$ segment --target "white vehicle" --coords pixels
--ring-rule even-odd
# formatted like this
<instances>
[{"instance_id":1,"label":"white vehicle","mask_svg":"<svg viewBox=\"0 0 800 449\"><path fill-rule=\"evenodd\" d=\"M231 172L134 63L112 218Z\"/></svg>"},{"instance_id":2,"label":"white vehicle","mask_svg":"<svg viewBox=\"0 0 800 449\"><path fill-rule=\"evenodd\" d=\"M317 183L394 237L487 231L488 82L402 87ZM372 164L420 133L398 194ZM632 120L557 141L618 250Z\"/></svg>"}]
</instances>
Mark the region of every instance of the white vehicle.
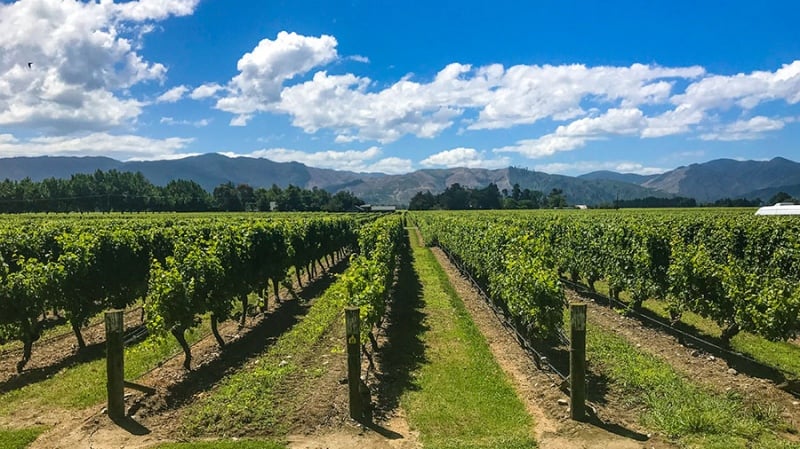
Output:
<instances>
[{"instance_id":1,"label":"white vehicle","mask_svg":"<svg viewBox=\"0 0 800 449\"><path fill-rule=\"evenodd\" d=\"M757 210L755 214L758 215L800 215L800 205L792 203L778 203L774 205L762 207Z\"/></svg>"}]
</instances>

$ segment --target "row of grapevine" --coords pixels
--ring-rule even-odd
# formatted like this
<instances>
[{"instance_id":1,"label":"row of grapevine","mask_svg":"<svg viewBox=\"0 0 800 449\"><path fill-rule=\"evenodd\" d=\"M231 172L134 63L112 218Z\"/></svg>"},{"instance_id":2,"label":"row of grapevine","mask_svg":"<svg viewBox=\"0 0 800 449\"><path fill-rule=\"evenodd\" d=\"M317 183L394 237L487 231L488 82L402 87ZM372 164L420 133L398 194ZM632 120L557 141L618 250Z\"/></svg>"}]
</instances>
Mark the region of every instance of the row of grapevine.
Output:
<instances>
[{"instance_id":1,"label":"row of grapevine","mask_svg":"<svg viewBox=\"0 0 800 449\"><path fill-rule=\"evenodd\" d=\"M565 298L557 274L546 250L546 242L539 236L528 232L525 228L513 225L500 225L492 220L477 220L465 214L454 214L414 213L411 217L418 226L427 243L442 246L463 265L498 305L506 311L518 327L526 332L529 338L552 338L557 335L562 323Z\"/></svg>"},{"instance_id":2,"label":"row of grapevine","mask_svg":"<svg viewBox=\"0 0 800 449\"><path fill-rule=\"evenodd\" d=\"M407 241L401 215L392 214L378 219L362 227L358 235L359 253L352 258L347 272L340 278L341 294L347 305L360 308L360 315L362 343L369 337L374 326L379 326L385 314L388 295L393 282L397 260L402 245Z\"/></svg>"},{"instance_id":3,"label":"row of grapevine","mask_svg":"<svg viewBox=\"0 0 800 449\"><path fill-rule=\"evenodd\" d=\"M176 242L174 253L162 262L154 261L145 306L148 318L148 328L155 333L171 333L180 343L184 351L184 368L189 369L191 361L191 352L184 333L199 324L201 315L209 313L212 332L221 348L225 344L217 329L218 323L229 318L232 311L234 298L241 300L245 310L248 293L265 290L270 279L277 295L278 284L287 277L290 266L294 265L298 274L305 267L311 267L314 262L332 255L345 247L356 247L355 223L338 220L305 220L270 223L246 223L217 229L208 235L199 235L190 240Z\"/></svg>"},{"instance_id":4,"label":"row of grapevine","mask_svg":"<svg viewBox=\"0 0 800 449\"><path fill-rule=\"evenodd\" d=\"M366 217L317 215L274 220L267 220L250 217L201 218L131 218L111 220L93 220L73 219L18 221L0 228L0 341L18 340L23 343L23 356L16 368L21 371L30 358L33 343L41 336L43 313L48 309L62 312L71 325L81 348L85 345L80 331L91 317L108 308L123 308L146 296L148 327L153 331L177 333L192 326L199 314L210 312L215 335L222 341L215 329L218 321L230 317L233 297L241 300L246 311L248 293L264 291L271 280L276 292L293 265L298 273L310 269L314 262L357 244L355 230Z\"/></svg>"},{"instance_id":5,"label":"row of grapevine","mask_svg":"<svg viewBox=\"0 0 800 449\"><path fill-rule=\"evenodd\" d=\"M544 258L561 275L569 275L575 282L583 282L593 290L595 281L604 280L615 299L623 291L630 293L630 308L638 309L644 300L652 298L666 301L674 321L678 321L684 311L690 311L713 320L723 329L722 340L725 344L740 331L748 331L772 340L793 338L800 327L800 222L789 217L755 217L751 211L717 214L706 211L689 214L679 211L643 212L624 211L608 212L551 212L536 213L505 213L489 215L472 214L471 219L506 229L524 229L525 235L540 236Z\"/></svg>"}]
</instances>

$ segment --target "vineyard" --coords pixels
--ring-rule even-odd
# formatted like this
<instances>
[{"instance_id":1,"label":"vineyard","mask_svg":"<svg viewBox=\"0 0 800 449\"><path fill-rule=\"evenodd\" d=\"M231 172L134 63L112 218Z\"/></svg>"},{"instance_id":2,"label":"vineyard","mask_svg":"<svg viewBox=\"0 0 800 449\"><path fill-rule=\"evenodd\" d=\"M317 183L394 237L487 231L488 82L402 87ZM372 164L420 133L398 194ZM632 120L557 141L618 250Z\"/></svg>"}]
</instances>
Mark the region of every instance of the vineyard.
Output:
<instances>
[{"instance_id":1,"label":"vineyard","mask_svg":"<svg viewBox=\"0 0 800 449\"><path fill-rule=\"evenodd\" d=\"M348 425L340 404L344 307L359 306L366 394L371 394L380 420L393 416L397 407L405 408L426 447L452 447L453 441L436 439L443 426L492 432L492 424L470 424L466 417L420 409L418 403L449 409L455 401L470 409L485 407L479 421L540 408L536 419L564 412L525 396L521 405L502 374L511 365L519 377L513 387L535 378L536 397L562 400L566 306L573 301L590 302L589 383L593 410L612 422L625 424L638 439L655 428L654 442L712 448L707 437L730 430L733 440L720 439L717 447L734 447L747 440L758 441L754 447L796 447L796 418L786 418L793 399L800 374L800 222L789 217L754 217L752 211L664 210L656 211L601 211L409 212L404 215L299 213L241 214L24 215L4 218L0 225L0 357L10 371L0 378L0 444L10 423L31 420L25 409L35 407L27 395L65 387L63 406L97 424L97 410L86 409L103 398L99 327L104 310L125 309L128 375L159 393L125 395L130 409L166 435L177 434L183 438L280 437L303 425L313 429ZM509 418L509 431L520 448L533 445L530 418ZM458 305L475 288L497 317L476 318L480 305ZM719 374L701 361L719 358L744 371ZM36 447L59 447L64 436L50 431ZM55 350L70 351L66 339L80 356L42 360ZM70 444L80 446L87 432L73 423ZM436 262L428 248L413 245L417 230L427 246L443 251ZM430 291L445 275L424 275L434 267L448 271L450 280ZM31 441L46 428L25 428L20 433ZM744 400L733 394L742 378L748 385ZM701 342L688 344L667 339L678 333ZM710 378L700 386L693 384L692 369ZM686 400L682 411L664 407L663 402ZM617 311L597 310L595 301L619 305ZM536 353L494 364L519 350ZM494 332L491 352L479 333ZM514 332L511 341L497 331L504 324ZM484 448L504 442L487 433ZM458 275L471 281L452 293ZM564 431L580 440L584 427ZM685 349L691 354L688 362L673 355ZM428 425L415 416L441 416ZM737 356L758 366L739 368ZM776 386L762 385L765 369ZM436 367L451 355L449 371ZM717 422L705 414L728 413ZM499 375L487 387L488 371ZM664 360L644 353L672 354ZM69 377L75 386L57 386ZM43 421L58 430L58 421ZM468 320L478 319L480 332ZM651 320L664 327L649 329Z\"/></svg>"},{"instance_id":2,"label":"vineyard","mask_svg":"<svg viewBox=\"0 0 800 449\"><path fill-rule=\"evenodd\" d=\"M551 213L529 214L520 213L416 214L412 216L430 243L444 246L464 263L477 279L533 336L549 337L560 325L564 303L558 278L567 275L573 282L582 282L592 291L599 280L607 283L610 295L617 300L623 291L630 295L629 308L639 310L644 299L664 300L673 322L678 323L686 310L710 319L723 328L722 340L725 345L739 332L746 331L774 341L794 338L800 330L800 222L784 217L768 220L745 213L692 213L675 211L670 213Z\"/></svg>"},{"instance_id":3,"label":"vineyard","mask_svg":"<svg viewBox=\"0 0 800 449\"><path fill-rule=\"evenodd\" d=\"M357 249L359 225L373 217L306 215L267 220L244 216L220 218L188 218L175 215L144 218L82 218L61 219L39 218L6 220L0 234L0 310L0 343L19 341L24 349L16 371L21 372L31 357L33 343L39 339L50 314L64 317L74 332L79 350L85 347L81 331L91 318L105 309L130 307L143 297L147 329L154 334L171 333L185 350L185 367L190 367L191 355L183 334L198 324L200 315L209 314L213 333L220 346L225 346L216 324L231 317L235 301L240 301L240 311L247 312L249 293L256 292L260 307L265 308L270 282L275 300L280 301L278 290L292 268L299 284L302 271L314 275L324 262L331 266L333 255L342 256Z\"/></svg>"}]
</instances>

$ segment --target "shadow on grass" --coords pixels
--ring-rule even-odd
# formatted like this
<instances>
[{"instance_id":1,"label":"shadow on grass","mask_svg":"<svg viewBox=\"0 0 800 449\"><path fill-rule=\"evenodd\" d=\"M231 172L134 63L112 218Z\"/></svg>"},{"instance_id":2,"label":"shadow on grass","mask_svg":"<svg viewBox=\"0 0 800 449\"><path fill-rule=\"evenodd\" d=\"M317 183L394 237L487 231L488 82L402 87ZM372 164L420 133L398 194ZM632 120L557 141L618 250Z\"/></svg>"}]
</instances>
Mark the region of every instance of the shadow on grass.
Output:
<instances>
[{"instance_id":1,"label":"shadow on grass","mask_svg":"<svg viewBox=\"0 0 800 449\"><path fill-rule=\"evenodd\" d=\"M377 407L373 412L374 417L380 417L399 406L399 397L406 391L413 391L419 388L411 374L426 362L424 341L420 338L427 328L423 323L425 316L423 310L425 305L422 292L422 286L413 266L414 261L408 235L401 251L396 285L392 293L392 298L385 330L386 341L376 354L382 371L375 376L378 380Z\"/></svg>"},{"instance_id":2,"label":"shadow on grass","mask_svg":"<svg viewBox=\"0 0 800 449\"><path fill-rule=\"evenodd\" d=\"M787 382L786 377L779 369L751 359L749 356L740 354L731 349L719 349L725 347L724 342L718 337L709 335L693 325L682 322L674 324L668 319L645 307L627 314L628 317L635 319L645 327L668 334L676 338L679 344L690 348L699 349L725 361L728 366L748 376L766 379L778 385ZM625 308L599 292L591 291L585 285L571 283L573 289L581 296L591 299L598 304L614 309L624 310ZM796 396L800 395L800 391L786 391Z\"/></svg>"},{"instance_id":3,"label":"shadow on grass","mask_svg":"<svg viewBox=\"0 0 800 449\"><path fill-rule=\"evenodd\" d=\"M279 336L293 327L307 312L311 306L310 300L320 295L336 280L334 274L343 272L349 263L346 258L334 265L331 271L308 284L298 295L301 300L284 300L281 306L266 317L241 338L226 344L219 357L188 372L181 381L168 387L162 397L146 399L131 406L127 413L129 416L136 414L139 409L146 408L152 411L179 408L191 401L197 392L209 390L221 380L230 371L239 369L255 356L262 353L276 341Z\"/></svg>"},{"instance_id":4,"label":"shadow on grass","mask_svg":"<svg viewBox=\"0 0 800 449\"><path fill-rule=\"evenodd\" d=\"M77 351L53 364L38 368L28 369L4 382L0 382L0 393L4 393L47 380L57 373L64 369L83 363L94 361L105 357L105 342L99 342L87 346L81 350Z\"/></svg>"}]
</instances>

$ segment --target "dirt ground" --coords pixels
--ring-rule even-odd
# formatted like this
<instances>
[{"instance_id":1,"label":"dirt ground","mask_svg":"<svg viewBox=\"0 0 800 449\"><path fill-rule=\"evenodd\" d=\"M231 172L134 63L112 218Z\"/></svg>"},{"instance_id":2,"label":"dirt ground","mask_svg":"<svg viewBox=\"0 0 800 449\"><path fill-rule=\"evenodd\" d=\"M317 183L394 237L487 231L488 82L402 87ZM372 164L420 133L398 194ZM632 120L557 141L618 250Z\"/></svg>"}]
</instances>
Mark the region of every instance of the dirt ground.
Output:
<instances>
[{"instance_id":1,"label":"dirt ground","mask_svg":"<svg viewBox=\"0 0 800 449\"><path fill-rule=\"evenodd\" d=\"M82 329L82 335L86 344L86 348L78 353L76 339L72 330L53 336L44 338L34 343L30 360L20 375L16 371L16 365L22 358L22 348L5 350L0 355L0 393L10 391L41 380L51 376L67 366L103 357L104 353L105 331L103 320L96 320L92 324ZM141 307L136 307L125 312L124 319L126 333L142 324Z\"/></svg>"}]
</instances>

